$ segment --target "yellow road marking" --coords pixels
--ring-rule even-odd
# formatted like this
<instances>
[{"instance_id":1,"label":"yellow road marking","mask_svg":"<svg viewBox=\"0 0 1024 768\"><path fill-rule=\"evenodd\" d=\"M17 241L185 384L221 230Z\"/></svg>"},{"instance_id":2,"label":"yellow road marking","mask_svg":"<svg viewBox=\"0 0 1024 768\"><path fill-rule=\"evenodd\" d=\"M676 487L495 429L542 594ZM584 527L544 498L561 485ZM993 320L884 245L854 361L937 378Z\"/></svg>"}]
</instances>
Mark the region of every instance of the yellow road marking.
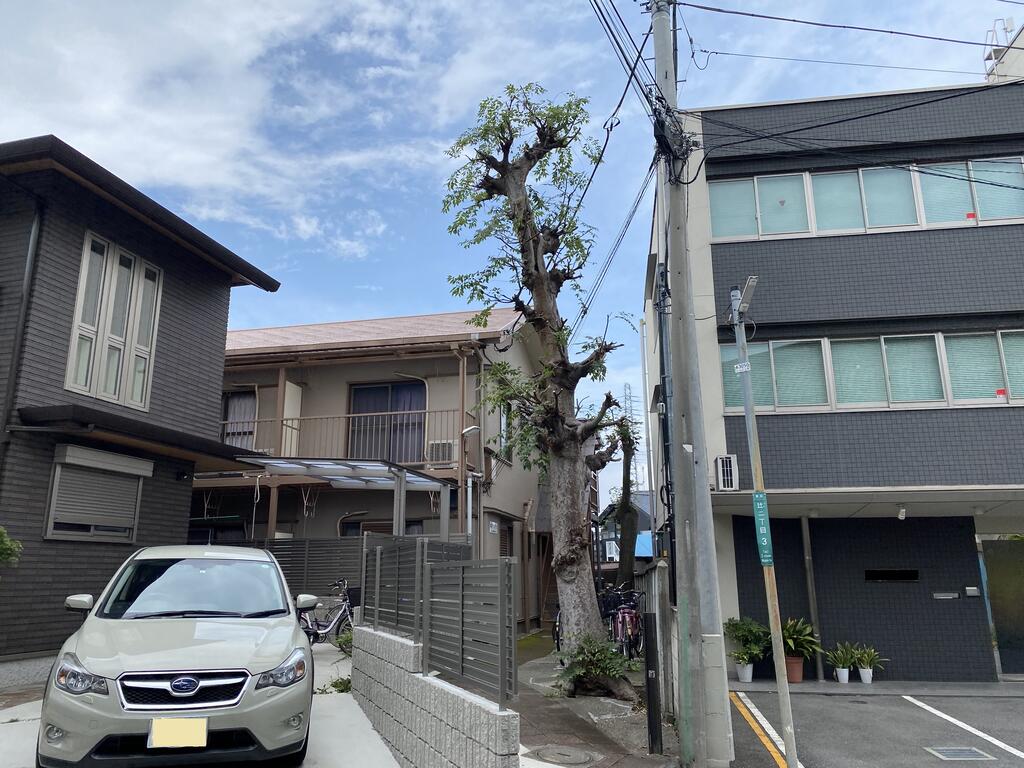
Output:
<instances>
[{"instance_id":1,"label":"yellow road marking","mask_svg":"<svg viewBox=\"0 0 1024 768\"><path fill-rule=\"evenodd\" d=\"M735 692L729 692L730 699L737 710L754 732L765 748L772 757L779 768L786 768L786 764L785 760L771 739L754 717L738 697Z\"/></svg>"}]
</instances>

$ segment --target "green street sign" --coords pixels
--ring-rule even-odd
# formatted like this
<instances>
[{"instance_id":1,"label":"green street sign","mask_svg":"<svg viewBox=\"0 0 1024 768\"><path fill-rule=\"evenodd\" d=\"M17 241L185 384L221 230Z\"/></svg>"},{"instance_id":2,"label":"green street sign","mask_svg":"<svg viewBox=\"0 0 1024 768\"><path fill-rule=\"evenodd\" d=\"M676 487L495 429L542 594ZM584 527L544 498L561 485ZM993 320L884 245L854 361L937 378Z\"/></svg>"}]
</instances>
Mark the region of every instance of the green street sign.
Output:
<instances>
[{"instance_id":1,"label":"green street sign","mask_svg":"<svg viewBox=\"0 0 1024 768\"><path fill-rule=\"evenodd\" d=\"M770 525L769 521L767 497L765 491L756 491L753 495L753 505L755 525L755 532L760 559L762 566L770 566L774 564Z\"/></svg>"}]
</instances>

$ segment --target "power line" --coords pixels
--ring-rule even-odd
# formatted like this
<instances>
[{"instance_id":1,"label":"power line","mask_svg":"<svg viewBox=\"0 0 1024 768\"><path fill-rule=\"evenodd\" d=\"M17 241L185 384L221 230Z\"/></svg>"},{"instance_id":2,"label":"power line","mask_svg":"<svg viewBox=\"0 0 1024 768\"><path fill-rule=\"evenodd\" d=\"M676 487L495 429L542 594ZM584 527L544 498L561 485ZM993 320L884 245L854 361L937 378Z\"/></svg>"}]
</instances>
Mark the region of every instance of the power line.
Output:
<instances>
[{"instance_id":1,"label":"power line","mask_svg":"<svg viewBox=\"0 0 1024 768\"><path fill-rule=\"evenodd\" d=\"M1002 2L1008 4L1024 6L1024 3L1019 0L997 0L998 2Z\"/></svg>"},{"instance_id":2,"label":"power line","mask_svg":"<svg viewBox=\"0 0 1024 768\"><path fill-rule=\"evenodd\" d=\"M984 77L986 73L966 70L944 69L877 64L864 62L854 62L830 60L823 60L803 58L741 53L702 49L698 49L700 53L711 55L783 61L818 64L898 70L954 74L964 74Z\"/></svg>"},{"instance_id":3,"label":"power line","mask_svg":"<svg viewBox=\"0 0 1024 768\"><path fill-rule=\"evenodd\" d=\"M887 29L845 24L823 22L787 17L776 16L732 9L727 9L679 1L679 5L709 12L812 26L834 29L857 31L885 34L939 42L981 47L992 47L989 43ZM1024 50L1024 48L1012 46L998 46L1005 49Z\"/></svg>"}]
</instances>

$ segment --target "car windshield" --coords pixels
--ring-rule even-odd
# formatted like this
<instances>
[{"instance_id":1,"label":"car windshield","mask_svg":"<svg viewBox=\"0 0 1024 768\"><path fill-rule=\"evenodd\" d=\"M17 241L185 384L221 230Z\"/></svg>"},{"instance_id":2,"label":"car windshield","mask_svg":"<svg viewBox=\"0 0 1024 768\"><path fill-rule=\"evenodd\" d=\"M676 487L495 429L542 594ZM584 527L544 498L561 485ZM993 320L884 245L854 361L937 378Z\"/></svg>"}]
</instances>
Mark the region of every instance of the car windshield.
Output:
<instances>
[{"instance_id":1,"label":"car windshield","mask_svg":"<svg viewBox=\"0 0 1024 768\"><path fill-rule=\"evenodd\" d=\"M251 618L289 614L281 580L273 563L253 560L201 558L136 559L119 576L99 615L103 618L123 619L166 618L178 617L193 618L224 616Z\"/></svg>"}]
</instances>

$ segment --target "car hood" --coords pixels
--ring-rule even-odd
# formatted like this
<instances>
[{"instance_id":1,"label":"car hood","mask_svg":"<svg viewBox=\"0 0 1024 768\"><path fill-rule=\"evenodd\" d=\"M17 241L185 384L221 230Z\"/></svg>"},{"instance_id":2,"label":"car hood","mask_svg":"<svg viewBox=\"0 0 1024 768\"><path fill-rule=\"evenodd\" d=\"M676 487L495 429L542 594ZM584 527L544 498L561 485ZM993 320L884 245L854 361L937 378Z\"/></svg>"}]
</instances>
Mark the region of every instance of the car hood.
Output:
<instances>
[{"instance_id":1,"label":"car hood","mask_svg":"<svg viewBox=\"0 0 1024 768\"><path fill-rule=\"evenodd\" d=\"M271 670L284 661L293 650L306 642L294 616L254 619L218 618L161 618L118 620L90 616L65 648L75 654L89 672L108 678L115 678L126 672L165 671L188 671L243 668L254 674Z\"/></svg>"}]
</instances>

